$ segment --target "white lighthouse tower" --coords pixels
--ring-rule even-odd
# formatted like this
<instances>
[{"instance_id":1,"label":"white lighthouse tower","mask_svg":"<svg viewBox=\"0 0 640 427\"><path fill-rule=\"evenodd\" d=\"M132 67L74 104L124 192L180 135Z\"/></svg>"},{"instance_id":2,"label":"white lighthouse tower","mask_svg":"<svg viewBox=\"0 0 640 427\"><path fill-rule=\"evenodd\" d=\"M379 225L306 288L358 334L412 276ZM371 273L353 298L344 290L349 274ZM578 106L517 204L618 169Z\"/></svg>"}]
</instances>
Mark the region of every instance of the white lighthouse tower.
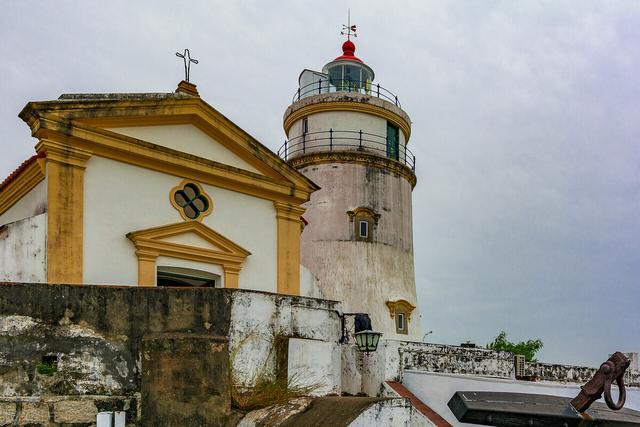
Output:
<instances>
[{"instance_id":1,"label":"white lighthouse tower","mask_svg":"<svg viewBox=\"0 0 640 427\"><path fill-rule=\"evenodd\" d=\"M411 122L397 96L376 82L374 71L355 55L356 45L349 39L356 26L347 28L348 39L342 46L343 54L324 66L321 72L304 69L299 78L299 87L284 115L284 129L288 139L278 154L322 188L311 195L304 218L307 223L301 238L301 263L317 277L323 297L342 301L345 312L362 312L371 315L373 329L383 332L386 338L421 339L420 317L416 296L412 234L412 190L416 183L415 158L408 147L411 131Z\"/></svg>"}]
</instances>

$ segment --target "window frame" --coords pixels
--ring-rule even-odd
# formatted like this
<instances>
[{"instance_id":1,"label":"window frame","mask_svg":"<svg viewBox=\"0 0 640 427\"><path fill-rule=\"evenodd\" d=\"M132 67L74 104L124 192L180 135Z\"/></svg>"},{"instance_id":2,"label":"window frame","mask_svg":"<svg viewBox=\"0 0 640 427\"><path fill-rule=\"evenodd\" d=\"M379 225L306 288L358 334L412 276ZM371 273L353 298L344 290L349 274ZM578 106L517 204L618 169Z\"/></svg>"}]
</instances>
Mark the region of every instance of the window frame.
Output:
<instances>
[{"instance_id":1,"label":"window frame","mask_svg":"<svg viewBox=\"0 0 640 427\"><path fill-rule=\"evenodd\" d=\"M358 219L359 227L358 234L360 239L368 239L369 237L369 227L370 225L369 220L364 219L360 219L359 221ZM363 224L365 233L363 235Z\"/></svg>"}]
</instances>

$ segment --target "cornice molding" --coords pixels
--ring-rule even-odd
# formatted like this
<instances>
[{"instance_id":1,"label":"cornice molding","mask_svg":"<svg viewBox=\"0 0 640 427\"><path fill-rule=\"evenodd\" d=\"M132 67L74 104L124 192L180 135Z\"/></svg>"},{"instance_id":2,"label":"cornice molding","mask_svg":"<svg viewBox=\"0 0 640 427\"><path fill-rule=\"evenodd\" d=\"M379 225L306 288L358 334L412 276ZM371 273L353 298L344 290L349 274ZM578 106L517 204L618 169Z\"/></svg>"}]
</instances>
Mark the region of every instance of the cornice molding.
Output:
<instances>
[{"instance_id":1,"label":"cornice molding","mask_svg":"<svg viewBox=\"0 0 640 427\"><path fill-rule=\"evenodd\" d=\"M80 123L70 123L54 115L39 117L39 127L34 136L45 139L50 144L55 141L69 151L87 153L188 179L273 201L303 203L309 199L311 191L316 189L298 185L291 182L262 175L189 154L103 129Z\"/></svg>"},{"instance_id":2,"label":"cornice molding","mask_svg":"<svg viewBox=\"0 0 640 427\"><path fill-rule=\"evenodd\" d=\"M0 215L4 213L42 181L44 180L45 175L39 162L40 158L32 162L0 192Z\"/></svg>"},{"instance_id":3,"label":"cornice molding","mask_svg":"<svg viewBox=\"0 0 640 427\"><path fill-rule=\"evenodd\" d=\"M401 115L387 108L364 101L358 100L353 100L343 101L330 99L326 100L320 98L318 102L308 104L289 112L289 109L285 115L283 126L287 136L293 124L304 117L317 113L333 111L350 111L371 114L380 117L393 123L402 130L408 145L411 133L411 124L409 120Z\"/></svg>"},{"instance_id":4,"label":"cornice molding","mask_svg":"<svg viewBox=\"0 0 640 427\"><path fill-rule=\"evenodd\" d=\"M411 169L399 162L388 158L362 152L348 151L338 152L340 151L333 151L331 152L324 152L312 153L289 159L288 161L290 165L298 169L311 165L329 163L352 163L384 169L399 175L406 179L411 185L413 189L417 182L417 178L415 174Z\"/></svg>"}]
</instances>

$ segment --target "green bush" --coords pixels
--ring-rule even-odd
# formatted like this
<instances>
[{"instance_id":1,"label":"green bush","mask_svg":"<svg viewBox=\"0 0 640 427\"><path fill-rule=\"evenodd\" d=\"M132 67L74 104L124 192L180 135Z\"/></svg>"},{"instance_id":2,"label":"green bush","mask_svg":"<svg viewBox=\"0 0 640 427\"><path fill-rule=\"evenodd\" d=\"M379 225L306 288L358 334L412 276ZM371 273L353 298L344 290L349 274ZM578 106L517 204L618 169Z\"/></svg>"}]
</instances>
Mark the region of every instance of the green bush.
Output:
<instances>
[{"instance_id":1,"label":"green bush","mask_svg":"<svg viewBox=\"0 0 640 427\"><path fill-rule=\"evenodd\" d=\"M534 357L537 352L543 347L543 343L540 339L530 340L514 343L507 340L507 334L505 331L501 331L499 335L490 343L485 348L493 350L500 350L509 351L516 354L524 355L527 362L534 362L538 361Z\"/></svg>"},{"instance_id":2,"label":"green bush","mask_svg":"<svg viewBox=\"0 0 640 427\"><path fill-rule=\"evenodd\" d=\"M57 365L56 363L52 363L40 362L36 367L37 372L40 374L50 376L57 372Z\"/></svg>"}]
</instances>

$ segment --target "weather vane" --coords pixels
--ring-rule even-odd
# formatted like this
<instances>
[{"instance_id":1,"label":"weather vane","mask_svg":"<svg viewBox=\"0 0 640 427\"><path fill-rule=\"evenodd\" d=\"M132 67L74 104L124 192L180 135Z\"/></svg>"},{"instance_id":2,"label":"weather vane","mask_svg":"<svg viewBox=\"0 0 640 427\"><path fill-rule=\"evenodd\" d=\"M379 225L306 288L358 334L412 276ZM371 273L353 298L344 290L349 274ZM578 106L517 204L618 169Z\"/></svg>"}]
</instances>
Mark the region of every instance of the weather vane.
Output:
<instances>
[{"instance_id":1,"label":"weather vane","mask_svg":"<svg viewBox=\"0 0 640 427\"><path fill-rule=\"evenodd\" d=\"M356 30L356 25L351 25L350 20L350 9L348 9L348 24L346 25L343 24L342 27L341 35L347 35L349 41L351 36L356 37L357 37Z\"/></svg>"},{"instance_id":2,"label":"weather vane","mask_svg":"<svg viewBox=\"0 0 640 427\"><path fill-rule=\"evenodd\" d=\"M191 63L198 64L198 60L194 59L191 58L190 54L189 49L185 49L183 54L176 52L176 56L182 58L184 62L185 76L186 83L187 82L189 82L190 66Z\"/></svg>"}]
</instances>

